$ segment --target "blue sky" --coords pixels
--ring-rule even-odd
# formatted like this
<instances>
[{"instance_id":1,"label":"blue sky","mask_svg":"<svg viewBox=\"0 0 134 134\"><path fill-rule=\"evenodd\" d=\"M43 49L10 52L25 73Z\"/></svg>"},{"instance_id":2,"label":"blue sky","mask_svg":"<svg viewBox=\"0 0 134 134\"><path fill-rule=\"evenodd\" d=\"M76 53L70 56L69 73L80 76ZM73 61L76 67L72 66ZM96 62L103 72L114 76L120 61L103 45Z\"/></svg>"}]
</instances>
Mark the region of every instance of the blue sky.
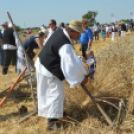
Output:
<instances>
[{"instance_id":1,"label":"blue sky","mask_svg":"<svg viewBox=\"0 0 134 134\"><path fill-rule=\"evenodd\" d=\"M0 0L0 22L4 21L2 20L7 20L9 23L9 20L7 16L7 11L10 12L10 13L15 24L20 26L23 27L33 27L38 26L38 27L42 24L48 25L50 19L55 19L59 25L60 22L70 23L69 22L74 19L81 20L83 15L89 11L89 10L94 11L98 11L98 15L96 18L97 21L101 23L112 22L111 16L112 12L115 16L116 21L120 20L121 19L131 19L130 12L133 12L134 15L134 0Z\"/></svg>"}]
</instances>

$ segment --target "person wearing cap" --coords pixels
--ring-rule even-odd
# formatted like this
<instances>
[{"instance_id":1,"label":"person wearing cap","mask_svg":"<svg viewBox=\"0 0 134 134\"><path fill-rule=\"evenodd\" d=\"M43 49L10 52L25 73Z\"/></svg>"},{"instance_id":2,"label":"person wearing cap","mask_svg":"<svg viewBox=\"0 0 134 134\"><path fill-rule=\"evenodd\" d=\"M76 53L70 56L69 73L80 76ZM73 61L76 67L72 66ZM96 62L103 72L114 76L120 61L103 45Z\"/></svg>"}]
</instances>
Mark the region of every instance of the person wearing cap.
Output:
<instances>
[{"instance_id":1,"label":"person wearing cap","mask_svg":"<svg viewBox=\"0 0 134 134\"><path fill-rule=\"evenodd\" d=\"M88 50L86 49L90 50L93 39L93 35L91 30L92 29L88 28L88 20L87 19L83 19L82 22L82 27L85 32L86 33L82 33L80 39L81 44L80 45L80 52L82 49L82 55L85 59L86 58L86 54L84 53Z\"/></svg>"},{"instance_id":2,"label":"person wearing cap","mask_svg":"<svg viewBox=\"0 0 134 134\"><path fill-rule=\"evenodd\" d=\"M15 38L13 28L9 27L8 28L8 23L7 21L3 21L5 22L1 22L3 23L1 24L4 30L3 35L3 45L2 47L4 51L4 63L3 67L2 72L3 75L7 74L8 68L12 61L12 65L16 65L16 60L17 58L16 53L17 47L15 42Z\"/></svg>"},{"instance_id":3,"label":"person wearing cap","mask_svg":"<svg viewBox=\"0 0 134 134\"><path fill-rule=\"evenodd\" d=\"M41 50L43 49L43 45L44 41L47 37L48 31L45 33L45 31L41 31L36 35L32 36L26 40L23 44L24 48L26 51L30 59L33 61L33 59L35 55L36 54L32 51L35 49L39 49L38 48ZM19 45L17 53L18 58L17 59L17 74L20 74L26 65L26 62L24 53L22 47ZM29 64L30 66L31 71L33 69L31 65L32 64ZM24 74L24 75L28 73L27 71L29 70L26 70ZM26 82L29 82L29 78L25 79L28 81ZM34 82L34 79L33 80Z\"/></svg>"},{"instance_id":4,"label":"person wearing cap","mask_svg":"<svg viewBox=\"0 0 134 134\"><path fill-rule=\"evenodd\" d=\"M84 77L88 74L84 68L82 63L75 53L72 45L71 44L71 39L76 39L80 37L80 33L84 32L82 28L81 21L76 20L72 20L70 24L67 28L63 30L59 29L52 34L47 41L44 46L37 59L35 64L37 77L37 88L38 108L38 116L42 116L43 117L48 118L48 124L50 129L53 127L54 123L58 119L63 117L63 113L64 91L64 79L66 79L70 85L70 89L82 83L83 84L87 83L88 79Z\"/></svg>"}]
</instances>

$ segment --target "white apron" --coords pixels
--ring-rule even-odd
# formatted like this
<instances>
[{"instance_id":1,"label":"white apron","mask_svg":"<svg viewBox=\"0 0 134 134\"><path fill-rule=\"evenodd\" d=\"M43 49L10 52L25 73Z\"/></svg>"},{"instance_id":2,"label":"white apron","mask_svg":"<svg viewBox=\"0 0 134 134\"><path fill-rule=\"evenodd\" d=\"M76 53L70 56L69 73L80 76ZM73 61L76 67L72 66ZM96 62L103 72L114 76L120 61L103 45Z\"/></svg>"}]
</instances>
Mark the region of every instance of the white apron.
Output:
<instances>
[{"instance_id":1,"label":"white apron","mask_svg":"<svg viewBox=\"0 0 134 134\"><path fill-rule=\"evenodd\" d=\"M47 77L42 75L37 72L37 87L38 91L37 89L38 105L38 116L42 116L48 118L62 118L63 116L63 111L64 95L64 81L60 81L58 78L54 77Z\"/></svg>"}]
</instances>

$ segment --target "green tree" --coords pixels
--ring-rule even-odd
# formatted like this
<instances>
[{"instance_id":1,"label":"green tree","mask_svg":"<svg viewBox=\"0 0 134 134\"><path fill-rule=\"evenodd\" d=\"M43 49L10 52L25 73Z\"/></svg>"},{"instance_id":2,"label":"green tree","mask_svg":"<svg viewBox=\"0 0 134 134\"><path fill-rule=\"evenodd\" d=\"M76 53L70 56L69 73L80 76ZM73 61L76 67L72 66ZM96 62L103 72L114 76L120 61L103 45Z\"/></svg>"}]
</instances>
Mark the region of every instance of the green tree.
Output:
<instances>
[{"instance_id":1,"label":"green tree","mask_svg":"<svg viewBox=\"0 0 134 134\"><path fill-rule=\"evenodd\" d=\"M20 26L15 26L15 27L18 33L21 29Z\"/></svg>"},{"instance_id":2,"label":"green tree","mask_svg":"<svg viewBox=\"0 0 134 134\"><path fill-rule=\"evenodd\" d=\"M87 11L89 12L85 14L81 17L84 19L88 19L88 25L90 26L95 25L93 24L97 21L95 19L98 14L98 12L96 11Z\"/></svg>"},{"instance_id":3,"label":"green tree","mask_svg":"<svg viewBox=\"0 0 134 134\"><path fill-rule=\"evenodd\" d=\"M129 19L125 19L127 20L122 19L122 20L119 21L122 22L122 21L126 23L130 23L132 21Z\"/></svg>"}]
</instances>

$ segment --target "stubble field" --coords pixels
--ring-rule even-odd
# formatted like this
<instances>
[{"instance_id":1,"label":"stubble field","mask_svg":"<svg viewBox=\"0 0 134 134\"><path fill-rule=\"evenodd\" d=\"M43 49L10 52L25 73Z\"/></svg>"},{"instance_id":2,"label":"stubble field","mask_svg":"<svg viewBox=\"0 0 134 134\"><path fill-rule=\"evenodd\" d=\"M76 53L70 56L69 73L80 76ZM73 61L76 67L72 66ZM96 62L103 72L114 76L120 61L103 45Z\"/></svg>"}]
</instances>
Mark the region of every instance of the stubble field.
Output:
<instances>
[{"instance_id":1,"label":"stubble field","mask_svg":"<svg viewBox=\"0 0 134 134\"><path fill-rule=\"evenodd\" d=\"M117 38L113 44L110 37L104 43L101 39L93 42L92 49L94 51L97 58L97 65L96 72L94 81L91 78L86 86L95 98L106 97L117 97L118 99L122 98L124 100L124 104L116 100L110 101L118 107L120 103L123 109L119 108L118 112L118 110L109 105L104 102L99 102L99 103L114 123L116 127L113 129L108 125L104 118L94 104L88 97L79 85L73 89L69 89L69 85L65 80L65 106L64 110L67 114L64 118L60 120L62 127L59 133L55 130L51 132L47 130L47 119L40 117L36 114L32 116L23 122L18 124L18 122L33 111L33 101L30 93L31 93L30 87L25 80L19 83L8 98L6 102L0 107L0 134L53 134L57 133L62 134L114 134L118 133L121 134L133 134L134 132L133 99L133 62L133 58L134 54L133 50L134 43L133 34L129 33L125 38ZM9 69L8 75L4 76L0 74L0 92L11 86L18 76L15 72L15 68L11 65ZM23 104L28 109L27 113L20 113L20 108ZM77 55L81 55L81 52L79 50L79 44L75 44L74 47ZM24 36L20 35L22 42L31 35ZM118 120L120 116L119 111L122 111L126 111L120 118L122 122ZM0 98L4 97L8 90L2 94L0 94ZM35 96L37 95L36 90L36 85L34 85L34 92ZM36 54L35 61L38 55L39 50L35 50ZM37 103L37 97L36 100Z\"/></svg>"}]
</instances>

